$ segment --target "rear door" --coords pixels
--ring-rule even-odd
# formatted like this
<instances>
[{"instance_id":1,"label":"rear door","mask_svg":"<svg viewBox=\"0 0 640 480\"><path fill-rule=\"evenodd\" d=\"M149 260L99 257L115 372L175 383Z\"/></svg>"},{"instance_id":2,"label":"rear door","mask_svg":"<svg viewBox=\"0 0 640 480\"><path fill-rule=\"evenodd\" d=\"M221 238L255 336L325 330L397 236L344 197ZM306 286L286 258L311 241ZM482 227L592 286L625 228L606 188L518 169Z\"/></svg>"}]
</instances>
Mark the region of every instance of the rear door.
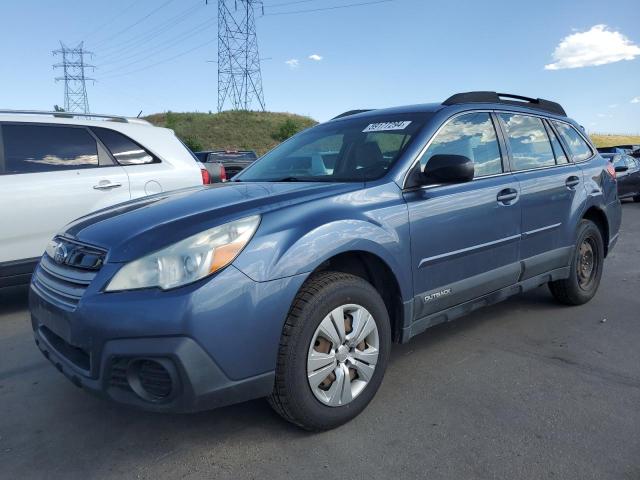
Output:
<instances>
[{"instance_id":1,"label":"rear door","mask_svg":"<svg viewBox=\"0 0 640 480\"><path fill-rule=\"evenodd\" d=\"M627 159L629 167L629 174L632 186L631 193L636 197L640 192L640 161L633 157L627 155Z\"/></svg>"},{"instance_id":2,"label":"rear door","mask_svg":"<svg viewBox=\"0 0 640 480\"><path fill-rule=\"evenodd\" d=\"M32 259L42 255L48 241L67 223L90 212L130 199L127 174L122 167L113 164L101 145L87 128L80 126L26 123L2 123L0 127L2 139L2 170L0 176L0 262L12 260Z\"/></svg>"},{"instance_id":3,"label":"rear door","mask_svg":"<svg viewBox=\"0 0 640 480\"><path fill-rule=\"evenodd\" d=\"M522 280L568 265L575 234L575 215L585 198L584 186L580 169L570 161L555 133L546 120L541 117L527 114L500 112L498 116L504 133L509 152L511 168L521 187L522 235L520 255L524 268Z\"/></svg>"},{"instance_id":4,"label":"rear door","mask_svg":"<svg viewBox=\"0 0 640 480\"><path fill-rule=\"evenodd\" d=\"M502 151L495 129L493 116L488 112L473 112L456 116L441 127L420 159L421 166L428 165L429 159L436 154L464 155L474 161L475 177L471 182L448 185L436 185L404 191L404 197L408 206L411 235L411 252L415 294L414 309L416 318L421 318L516 283L521 272L518 258L521 218L519 197L520 187L516 178L505 170ZM427 320L421 326L425 328L439 320Z\"/></svg>"}]
</instances>

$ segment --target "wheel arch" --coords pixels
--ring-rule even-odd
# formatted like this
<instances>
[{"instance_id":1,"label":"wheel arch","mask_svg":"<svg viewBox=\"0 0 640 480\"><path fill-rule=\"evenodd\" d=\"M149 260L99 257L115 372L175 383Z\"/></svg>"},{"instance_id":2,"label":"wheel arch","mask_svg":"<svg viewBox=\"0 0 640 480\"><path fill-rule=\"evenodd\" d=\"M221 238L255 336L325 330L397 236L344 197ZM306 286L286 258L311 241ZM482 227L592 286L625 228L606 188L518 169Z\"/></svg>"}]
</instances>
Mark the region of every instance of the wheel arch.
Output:
<instances>
[{"instance_id":1,"label":"wheel arch","mask_svg":"<svg viewBox=\"0 0 640 480\"><path fill-rule=\"evenodd\" d=\"M405 320L404 306L399 282L390 266L379 255L363 250L353 250L339 253L323 261L309 276L310 277L319 272L328 271L335 271L352 274L361 278L370 283L378 292L386 305L391 324L392 334L392 341L399 342L401 337L401 333Z\"/></svg>"},{"instance_id":2,"label":"wheel arch","mask_svg":"<svg viewBox=\"0 0 640 480\"><path fill-rule=\"evenodd\" d=\"M609 224L608 219L604 211L600 208L596 206L590 206L585 212L581 218L592 221L596 225L600 231L603 239L604 247L604 256L607 257L610 238Z\"/></svg>"}]
</instances>

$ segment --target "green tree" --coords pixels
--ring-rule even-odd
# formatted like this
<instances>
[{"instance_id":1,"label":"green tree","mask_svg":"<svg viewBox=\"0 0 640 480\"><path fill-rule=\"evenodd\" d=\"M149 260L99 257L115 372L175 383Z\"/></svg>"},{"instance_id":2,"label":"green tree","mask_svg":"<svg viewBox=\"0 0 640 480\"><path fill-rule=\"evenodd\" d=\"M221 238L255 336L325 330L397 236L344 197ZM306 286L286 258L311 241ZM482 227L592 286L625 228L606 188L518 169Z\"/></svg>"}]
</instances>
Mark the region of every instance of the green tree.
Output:
<instances>
[{"instance_id":1,"label":"green tree","mask_svg":"<svg viewBox=\"0 0 640 480\"><path fill-rule=\"evenodd\" d=\"M194 152L204 150L204 149L203 145L199 142L199 140L194 137L190 136L188 136L183 139L183 141L185 144L190 150Z\"/></svg>"},{"instance_id":2,"label":"green tree","mask_svg":"<svg viewBox=\"0 0 640 480\"><path fill-rule=\"evenodd\" d=\"M277 131L272 136L272 138L281 142L289 138L299 132L301 128L294 120L290 119L286 119L279 127Z\"/></svg>"}]
</instances>

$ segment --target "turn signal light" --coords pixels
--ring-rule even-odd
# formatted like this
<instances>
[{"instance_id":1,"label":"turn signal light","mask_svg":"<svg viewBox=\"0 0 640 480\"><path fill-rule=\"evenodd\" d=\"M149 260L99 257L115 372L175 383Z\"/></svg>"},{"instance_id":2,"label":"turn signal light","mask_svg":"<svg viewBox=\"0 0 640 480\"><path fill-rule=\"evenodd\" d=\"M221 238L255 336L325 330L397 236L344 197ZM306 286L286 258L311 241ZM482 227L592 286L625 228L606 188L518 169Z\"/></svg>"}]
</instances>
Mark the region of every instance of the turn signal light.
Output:
<instances>
[{"instance_id":1,"label":"turn signal light","mask_svg":"<svg viewBox=\"0 0 640 480\"><path fill-rule=\"evenodd\" d=\"M220 176L221 182L225 182L228 180L226 170L224 166L225 165L220 165Z\"/></svg>"},{"instance_id":2,"label":"turn signal light","mask_svg":"<svg viewBox=\"0 0 640 480\"><path fill-rule=\"evenodd\" d=\"M609 162L607 165L606 169L607 171L613 179L616 179L616 173L615 168L613 164Z\"/></svg>"}]
</instances>

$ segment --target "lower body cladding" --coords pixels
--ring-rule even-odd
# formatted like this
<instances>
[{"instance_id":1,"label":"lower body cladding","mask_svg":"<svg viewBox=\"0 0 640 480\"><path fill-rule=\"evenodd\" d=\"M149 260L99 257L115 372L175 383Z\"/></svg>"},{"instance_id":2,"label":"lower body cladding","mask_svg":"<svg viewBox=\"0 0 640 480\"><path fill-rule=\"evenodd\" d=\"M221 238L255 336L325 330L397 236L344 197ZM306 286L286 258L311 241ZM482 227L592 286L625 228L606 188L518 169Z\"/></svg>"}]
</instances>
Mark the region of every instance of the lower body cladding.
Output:
<instances>
[{"instance_id":1,"label":"lower body cladding","mask_svg":"<svg viewBox=\"0 0 640 480\"><path fill-rule=\"evenodd\" d=\"M32 286L30 294L30 306L36 344L47 359L76 385L88 391L117 402L153 411L174 412L191 412L209 409L266 396L272 392L277 353L284 320L290 304L306 276L302 275L266 282L254 282L232 266L217 275L172 291L146 290L116 293L86 292L75 309L64 308L46 299Z\"/></svg>"}]
</instances>

